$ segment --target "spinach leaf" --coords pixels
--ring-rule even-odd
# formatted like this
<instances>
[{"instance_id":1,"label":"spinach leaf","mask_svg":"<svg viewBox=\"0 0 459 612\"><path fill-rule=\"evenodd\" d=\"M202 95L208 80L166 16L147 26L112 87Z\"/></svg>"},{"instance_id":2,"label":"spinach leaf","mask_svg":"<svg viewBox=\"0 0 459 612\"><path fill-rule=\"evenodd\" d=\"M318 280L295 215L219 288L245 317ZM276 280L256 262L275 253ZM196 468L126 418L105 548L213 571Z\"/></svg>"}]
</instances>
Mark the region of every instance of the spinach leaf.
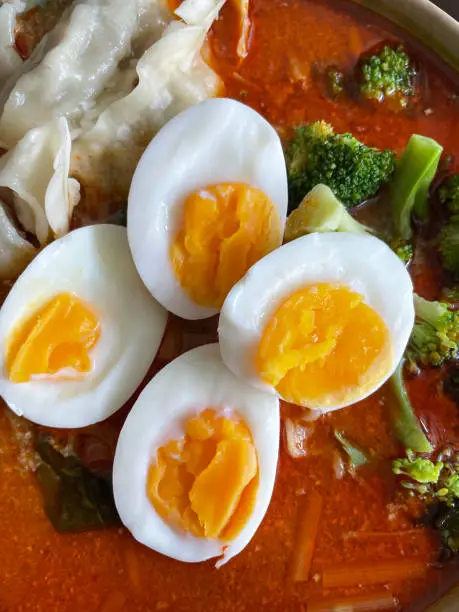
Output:
<instances>
[{"instance_id":1,"label":"spinach leaf","mask_svg":"<svg viewBox=\"0 0 459 612\"><path fill-rule=\"evenodd\" d=\"M56 530L60 532L87 531L107 526L120 525L120 520L115 506L111 482L93 473L81 464L76 456L65 456L55 449L45 437L39 436L36 442L36 449L41 461L36 473L38 482L44 501L44 508L48 518Z\"/></svg>"},{"instance_id":2,"label":"spinach leaf","mask_svg":"<svg viewBox=\"0 0 459 612\"><path fill-rule=\"evenodd\" d=\"M336 438L341 444L344 451L348 456L351 467L357 468L369 462L367 455L363 451L358 448L347 439L342 432L335 430L334 434Z\"/></svg>"}]
</instances>

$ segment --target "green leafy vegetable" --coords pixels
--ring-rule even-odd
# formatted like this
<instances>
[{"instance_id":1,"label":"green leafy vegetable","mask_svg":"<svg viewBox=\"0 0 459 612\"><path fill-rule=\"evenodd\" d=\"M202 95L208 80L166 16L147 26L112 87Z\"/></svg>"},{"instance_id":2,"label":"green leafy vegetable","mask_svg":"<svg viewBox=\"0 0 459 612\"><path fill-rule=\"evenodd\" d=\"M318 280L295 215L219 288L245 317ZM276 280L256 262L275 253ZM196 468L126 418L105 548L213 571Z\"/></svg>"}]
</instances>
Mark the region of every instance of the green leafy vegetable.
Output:
<instances>
[{"instance_id":1,"label":"green leafy vegetable","mask_svg":"<svg viewBox=\"0 0 459 612\"><path fill-rule=\"evenodd\" d=\"M426 300L415 294L414 300L416 319L406 352L408 358L411 364L438 367L457 356L459 349L459 313L449 309L449 305L443 302Z\"/></svg>"},{"instance_id":2,"label":"green leafy vegetable","mask_svg":"<svg viewBox=\"0 0 459 612\"><path fill-rule=\"evenodd\" d=\"M348 456L350 463L352 467L357 468L367 463L368 463L369 459L365 453L346 438L342 432L335 430L334 434L336 438L341 444L343 449Z\"/></svg>"},{"instance_id":3,"label":"green leafy vegetable","mask_svg":"<svg viewBox=\"0 0 459 612\"><path fill-rule=\"evenodd\" d=\"M355 206L376 194L382 185L390 180L395 168L395 155L389 150L382 151L365 146L350 134L334 134L333 127L325 122L315 122L296 129L294 137L287 150L286 155L289 183L289 209L293 210L316 185L323 184L331 188L336 197L347 207Z\"/></svg>"},{"instance_id":4,"label":"green leafy vegetable","mask_svg":"<svg viewBox=\"0 0 459 612\"><path fill-rule=\"evenodd\" d=\"M410 139L401 159L398 164L392 184L390 193L392 213L396 232L398 237L408 241L412 237L411 216L413 212L421 219L426 219L428 212L428 194L430 186L435 176L443 149L435 140L418 135L413 135Z\"/></svg>"},{"instance_id":5,"label":"green leafy vegetable","mask_svg":"<svg viewBox=\"0 0 459 612\"><path fill-rule=\"evenodd\" d=\"M404 49L401 45L394 49L386 45L379 54L368 57L363 59L360 64L361 74L361 84L360 88L362 95L369 99L375 100L381 102L386 98L396 98L400 102L401 106L406 106L409 97L414 96L414 87L416 75L416 71Z\"/></svg>"},{"instance_id":6,"label":"green leafy vegetable","mask_svg":"<svg viewBox=\"0 0 459 612\"><path fill-rule=\"evenodd\" d=\"M336 197L331 189L325 185L320 184L313 188L304 198L298 207L288 217L285 230L284 240L288 242L308 233L337 231L365 233L369 230L352 217L341 202Z\"/></svg>"},{"instance_id":7,"label":"green leafy vegetable","mask_svg":"<svg viewBox=\"0 0 459 612\"><path fill-rule=\"evenodd\" d=\"M391 416L395 432L401 443L408 449L412 449L417 452L428 453L433 450L415 414L406 389L403 378L404 360L402 360L396 369L390 380L390 383L397 400L397 405L393 405L391 411Z\"/></svg>"},{"instance_id":8,"label":"green leafy vegetable","mask_svg":"<svg viewBox=\"0 0 459 612\"><path fill-rule=\"evenodd\" d=\"M407 265L413 259L414 253L413 245L409 242L401 240L394 240L390 245L392 249L402 261L404 263Z\"/></svg>"},{"instance_id":9,"label":"green leafy vegetable","mask_svg":"<svg viewBox=\"0 0 459 612\"><path fill-rule=\"evenodd\" d=\"M450 213L455 214L459 214L459 173L449 178L442 186L439 190L439 197L442 204L446 205Z\"/></svg>"},{"instance_id":10,"label":"green leafy vegetable","mask_svg":"<svg viewBox=\"0 0 459 612\"><path fill-rule=\"evenodd\" d=\"M39 437L36 443L36 450L40 458L41 462L37 470L37 480L44 499L44 506L46 514L55 529L60 532L65 532L91 530L105 526L117 525L120 523L114 502L111 483L93 473L82 465L76 456L64 456L51 445L45 438Z\"/></svg>"}]
</instances>

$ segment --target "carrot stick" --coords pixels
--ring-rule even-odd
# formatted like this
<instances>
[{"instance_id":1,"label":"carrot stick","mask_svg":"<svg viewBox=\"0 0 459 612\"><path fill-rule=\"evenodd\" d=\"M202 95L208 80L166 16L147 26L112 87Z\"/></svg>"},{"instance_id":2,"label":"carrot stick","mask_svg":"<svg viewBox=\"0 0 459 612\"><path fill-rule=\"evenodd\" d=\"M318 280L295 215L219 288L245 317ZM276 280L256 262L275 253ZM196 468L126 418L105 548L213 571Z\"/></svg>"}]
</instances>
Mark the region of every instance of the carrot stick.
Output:
<instances>
[{"instance_id":1,"label":"carrot stick","mask_svg":"<svg viewBox=\"0 0 459 612\"><path fill-rule=\"evenodd\" d=\"M386 540L389 538L395 538L400 539L406 537L418 537L422 530L418 528L419 529L414 529L398 531L383 532L371 531L355 531L346 533L342 536L344 540L353 539L378 539L378 538Z\"/></svg>"},{"instance_id":2,"label":"carrot stick","mask_svg":"<svg viewBox=\"0 0 459 612\"><path fill-rule=\"evenodd\" d=\"M368 561L350 564L346 563L324 569L322 576L323 588L346 587L379 584L383 584L415 578L423 574L427 569L428 565L425 560L411 559L401 559L379 562L373 562Z\"/></svg>"},{"instance_id":3,"label":"carrot stick","mask_svg":"<svg viewBox=\"0 0 459 612\"><path fill-rule=\"evenodd\" d=\"M323 497L313 489L310 493L303 496L299 505L296 532L296 540L292 555L291 570L292 577L295 582L307 581L309 577L318 529L323 507Z\"/></svg>"},{"instance_id":4,"label":"carrot stick","mask_svg":"<svg viewBox=\"0 0 459 612\"><path fill-rule=\"evenodd\" d=\"M339 598L315 599L310 600L307 605L307 612L342 612L346 609L346 612L382 612L397 610L398 603L392 594L384 590L380 590L370 594L352 596L347 598L343 597Z\"/></svg>"}]
</instances>

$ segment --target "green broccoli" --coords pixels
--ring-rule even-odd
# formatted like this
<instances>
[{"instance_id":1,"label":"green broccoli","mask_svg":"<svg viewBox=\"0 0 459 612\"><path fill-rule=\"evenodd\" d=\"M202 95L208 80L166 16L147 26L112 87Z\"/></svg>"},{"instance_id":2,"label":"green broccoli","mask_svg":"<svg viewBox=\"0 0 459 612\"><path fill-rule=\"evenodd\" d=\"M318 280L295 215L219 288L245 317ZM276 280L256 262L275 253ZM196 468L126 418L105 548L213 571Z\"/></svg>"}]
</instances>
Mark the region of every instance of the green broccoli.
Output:
<instances>
[{"instance_id":1,"label":"green broccoli","mask_svg":"<svg viewBox=\"0 0 459 612\"><path fill-rule=\"evenodd\" d=\"M289 207L292 211L316 185L324 184L330 187L338 199L347 207L355 206L376 194L381 186L390 180L395 169L395 155L389 150L382 151L365 146L350 134L334 134L333 127L325 122L320 121L297 128L293 139L287 149L286 156L289 184Z\"/></svg>"},{"instance_id":2,"label":"green broccoli","mask_svg":"<svg viewBox=\"0 0 459 612\"><path fill-rule=\"evenodd\" d=\"M414 298L416 319L407 349L407 357L412 364L438 367L448 361L457 357L459 348L459 313L450 310L447 303L436 301L428 301L415 294Z\"/></svg>"},{"instance_id":3,"label":"green broccoli","mask_svg":"<svg viewBox=\"0 0 459 612\"><path fill-rule=\"evenodd\" d=\"M443 149L437 142L429 138L415 134L411 137L403 154L397 165L397 169L390 190L391 207L395 228L398 238L405 240L410 239L412 234L411 217L413 212L420 218L425 219L428 214L428 195L430 186L435 176Z\"/></svg>"},{"instance_id":4,"label":"green broccoli","mask_svg":"<svg viewBox=\"0 0 459 612\"><path fill-rule=\"evenodd\" d=\"M432 447L424 432L411 404L410 399L405 386L403 376L405 360L403 358L398 365L394 373L390 379L390 384L395 396L396 402L389 404L389 414L397 437L404 446L417 452L426 453L432 452Z\"/></svg>"},{"instance_id":5,"label":"green broccoli","mask_svg":"<svg viewBox=\"0 0 459 612\"><path fill-rule=\"evenodd\" d=\"M459 214L451 217L439 234L438 248L443 266L448 272L452 273L455 277L459 277Z\"/></svg>"},{"instance_id":6,"label":"green broccoli","mask_svg":"<svg viewBox=\"0 0 459 612\"><path fill-rule=\"evenodd\" d=\"M409 57L401 45L395 49L386 45L379 54L362 59L360 63L361 77L360 91L364 97L381 102L388 98L397 100L402 107L406 106L409 98L414 95L415 89L416 70L413 66Z\"/></svg>"},{"instance_id":7,"label":"green broccoli","mask_svg":"<svg viewBox=\"0 0 459 612\"><path fill-rule=\"evenodd\" d=\"M456 174L448 179L444 185L439 189L439 198L442 204L446 205L450 213L455 214L459 213L459 174Z\"/></svg>"},{"instance_id":8,"label":"green broccoli","mask_svg":"<svg viewBox=\"0 0 459 612\"><path fill-rule=\"evenodd\" d=\"M402 261L404 263L408 265L413 258L414 254L414 250L413 246L410 242L399 240L395 240L390 243L391 248Z\"/></svg>"},{"instance_id":9,"label":"green broccoli","mask_svg":"<svg viewBox=\"0 0 459 612\"><path fill-rule=\"evenodd\" d=\"M442 489L438 491L437 495L441 494L448 495L448 494L455 498L459 498L459 475L455 473L456 474L452 474L445 479Z\"/></svg>"},{"instance_id":10,"label":"green broccoli","mask_svg":"<svg viewBox=\"0 0 459 612\"><path fill-rule=\"evenodd\" d=\"M435 463L428 459L417 457L411 450L407 450L407 458L399 459L393 461L392 468L394 474L407 476L414 481L421 484L437 484L444 465L441 461Z\"/></svg>"},{"instance_id":11,"label":"green broccoli","mask_svg":"<svg viewBox=\"0 0 459 612\"><path fill-rule=\"evenodd\" d=\"M362 225L351 216L344 206L335 196L330 188L325 185L320 184L313 188L304 198L300 204L288 217L286 224L284 236L284 241L288 242L306 234L316 232L328 232L335 231L344 232L365 233L369 231L367 227Z\"/></svg>"},{"instance_id":12,"label":"green broccoli","mask_svg":"<svg viewBox=\"0 0 459 612\"><path fill-rule=\"evenodd\" d=\"M411 450L407 450L407 458L393 460L392 469L394 474L406 476L410 479L402 481L401 485L423 499L433 503L441 503L450 507L457 506L459 499L459 460L457 452L449 447L439 454L435 461L418 456Z\"/></svg>"}]
</instances>

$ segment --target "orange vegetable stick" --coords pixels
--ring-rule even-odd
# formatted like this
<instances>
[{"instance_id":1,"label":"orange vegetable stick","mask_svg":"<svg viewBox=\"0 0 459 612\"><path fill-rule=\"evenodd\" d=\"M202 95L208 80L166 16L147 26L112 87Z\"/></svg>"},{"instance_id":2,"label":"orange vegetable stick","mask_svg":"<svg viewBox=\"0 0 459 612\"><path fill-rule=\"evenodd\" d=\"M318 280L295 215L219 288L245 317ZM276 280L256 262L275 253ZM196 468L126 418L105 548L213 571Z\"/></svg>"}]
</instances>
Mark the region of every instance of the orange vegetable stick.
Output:
<instances>
[{"instance_id":1,"label":"orange vegetable stick","mask_svg":"<svg viewBox=\"0 0 459 612\"><path fill-rule=\"evenodd\" d=\"M422 575L427 569L428 565L425 560L413 559L398 559L394 560L377 562L366 561L352 564L346 563L324 569L322 576L323 588L330 588L349 587L363 585L383 584L401 581L418 577Z\"/></svg>"},{"instance_id":2,"label":"orange vegetable stick","mask_svg":"<svg viewBox=\"0 0 459 612\"><path fill-rule=\"evenodd\" d=\"M313 489L309 494L304 495L300 502L298 510L297 526L296 531L297 535L295 544L292 555L291 570L292 577L295 582L307 581L309 577L318 529L322 512L323 504L323 497Z\"/></svg>"},{"instance_id":3,"label":"orange vegetable stick","mask_svg":"<svg viewBox=\"0 0 459 612\"><path fill-rule=\"evenodd\" d=\"M341 612L345 610L349 612L383 612L397 610L398 602L390 592L383 590L379 590L371 594L357 595L350 597L313 599L308 602L307 607L307 612Z\"/></svg>"}]
</instances>

